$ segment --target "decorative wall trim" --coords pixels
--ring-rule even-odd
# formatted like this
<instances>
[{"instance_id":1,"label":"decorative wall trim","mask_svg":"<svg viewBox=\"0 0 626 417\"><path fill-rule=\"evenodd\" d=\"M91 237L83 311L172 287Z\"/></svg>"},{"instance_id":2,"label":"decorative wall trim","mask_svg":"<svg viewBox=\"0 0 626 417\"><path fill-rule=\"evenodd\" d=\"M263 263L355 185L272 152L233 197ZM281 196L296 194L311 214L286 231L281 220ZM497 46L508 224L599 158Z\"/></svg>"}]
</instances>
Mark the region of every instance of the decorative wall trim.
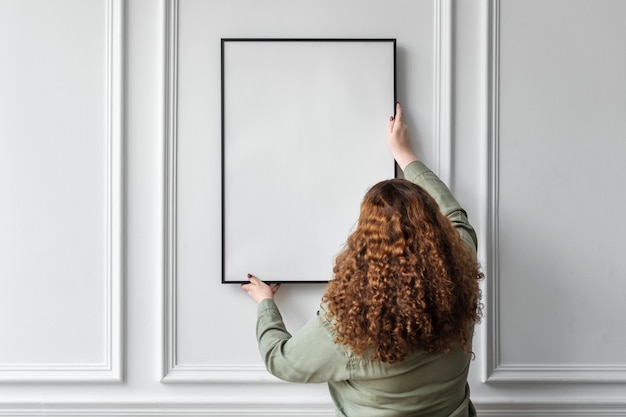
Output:
<instances>
[{"instance_id":1,"label":"decorative wall trim","mask_svg":"<svg viewBox=\"0 0 626 417\"><path fill-rule=\"evenodd\" d=\"M152 402L108 403L0 403L0 416L93 416L135 416L139 417L148 416L170 417L201 416L242 417L246 416L303 417L331 417L336 414L332 404L299 399L293 399L287 403L272 403L264 402L244 403L237 401L224 401L220 399L200 403L178 402L174 403ZM622 401L610 401L600 404L567 402L557 404L535 403L495 403L475 404L480 416L509 417L609 417L626 416L626 404Z\"/></svg>"},{"instance_id":2,"label":"decorative wall trim","mask_svg":"<svg viewBox=\"0 0 626 417\"><path fill-rule=\"evenodd\" d=\"M162 417L209 416L229 417L260 416L291 417L297 416L316 417L331 417L335 415L334 407L328 403L312 403L308 400L300 401L292 401L283 404L267 403L251 403L245 404L239 401L232 401L226 402L217 398L213 401L200 403L165 403L155 402L133 403L0 403L0 416L86 416L158 416Z\"/></svg>"},{"instance_id":3,"label":"decorative wall trim","mask_svg":"<svg viewBox=\"0 0 626 417\"><path fill-rule=\"evenodd\" d=\"M123 331L123 297L122 290L124 241L123 196L124 190L123 167L124 95L125 88L124 81L124 26L125 4L123 0L107 0L107 29L108 33L107 56L108 76L107 80L108 96L107 108L108 112L107 124L108 128L107 137L108 141L107 156L108 184L108 239L107 246L108 250L107 259L108 271L107 304L108 308L107 315L107 362L106 367L108 374L105 379L120 382L123 378L123 349L122 345Z\"/></svg>"},{"instance_id":4,"label":"decorative wall trim","mask_svg":"<svg viewBox=\"0 0 626 417\"><path fill-rule=\"evenodd\" d=\"M482 193L485 197L484 204L480 211L482 216L481 221L484 227L480 243L479 252L485 254L484 267L486 277L483 293L484 311L482 344L483 348L484 365L482 371L482 381L487 382L499 364L499 342L497 329L499 314L499 302L498 239L498 151L498 143L499 53L499 1L483 0L483 56L482 81L483 87L482 108L483 118L482 137L485 160L479 165L483 167L482 177L484 177Z\"/></svg>"},{"instance_id":5,"label":"decorative wall trim","mask_svg":"<svg viewBox=\"0 0 626 417\"><path fill-rule=\"evenodd\" d=\"M165 115L165 130L166 134L165 155L165 261L164 327L163 374L162 383L178 383L195 382L218 383L282 382L267 373L264 366L219 365L178 365L176 341L177 303L176 291L177 287L177 233L176 224L177 202L177 106L178 20L178 0L166 0L166 36ZM435 140L435 156L436 170L444 181L449 184L451 179L451 98L452 14L451 0L435 0L435 7Z\"/></svg>"},{"instance_id":6,"label":"decorative wall trim","mask_svg":"<svg viewBox=\"0 0 626 417\"><path fill-rule=\"evenodd\" d=\"M165 210L164 263L165 277L163 303L164 307L163 318L163 383L255 383L282 382L269 374L263 366L229 364L221 365L177 365L177 195L177 139L178 95L178 48L179 0L165 0L165 116L165 199L164 204ZM452 86L452 0L435 0L435 159L435 170L448 185L452 179L451 148L452 124L451 120Z\"/></svg>"},{"instance_id":7,"label":"decorative wall trim","mask_svg":"<svg viewBox=\"0 0 626 417\"><path fill-rule=\"evenodd\" d=\"M482 165L484 169L482 173L485 188L481 191L486 198L481 211L483 216L481 223L485 226L480 252L486 254L485 270L487 277L484 290L485 316L483 323L483 350L484 363L482 371L482 382L535 382L570 383L574 382L605 383L626 383L626 366L620 365L603 366L578 364L557 365L545 364L526 364L508 365L502 363L500 341L500 307L499 218L499 110L500 52L500 0L483 0L483 7L483 105L483 145L485 161Z\"/></svg>"},{"instance_id":8,"label":"decorative wall trim","mask_svg":"<svg viewBox=\"0 0 626 417\"><path fill-rule=\"evenodd\" d=\"M434 133L435 141L434 169L443 182L452 188L451 182L453 177L452 166L452 107L453 85L452 81L453 51L452 39L454 34L452 17L453 13L452 0L435 0L434 35L435 46L434 51L435 55L434 60L435 65L434 72L434 85L435 91L434 95L435 107Z\"/></svg>"},{"instance_id":9,"label":"decorative wall trim","mask_svg":"<svg viewBox=\"0 0 626 417\"><path fill-rule=\"evenodd\" d=\"M69 382L80 381L85 382L122 381L122 347L121 342L123 329L122 321L123 217L123 100L124 92L123 69L123 38L124 5L123 0L106 0L106 27L107 39L106 60L107 64L106 141L106 262L105 326L106 338L106 360L104 364L88 364L67 365L59 364L37 365L30 364L6 366L0 367L0 382Z\"/></svg>"},{"instance_id":10,"label":"decorative wall trim","mask_svg":"<svg viewBox=\"0 0 626 417\"><path fill-rule=\"evenodd\" d=\"M222 384L235 383L286 383L268 373L264 367L259 365L249 365L225 364L223 365L175 365L164 377L161 382L168 383L218 383Z\"/></svg>"},{"instance_id":11,"label":"decorative wall trim","mask_svg":"<svg viewBox=\"0 0 626 417\"><path fill-rule=\"evenodd\" d=\"M622 366L614 366L608 365L604 366L592 365L538 365L534 364L512 365L497 364L497 365L489 376L486 382L528 382L535 383L539 382L544 383L624 383L626 380L626 367Z\"/></svg>"},{"instance_id":12,"label":"decorative wall trim","mask_svg":"<svg viewBox=\"0 0 626 417\"><path fill-rule=\"evenodd\" d=\"M164 233L164 266L165 278L163 300L164 309L163 316L164 343L163 350L163 381L164 383L176 366L177 314L176 302L177 298L177 158L177 126L178 104L178 82L177 75L178 53L178 0L165 0L165 74L164 121L165 141L164 164L165 168L164 217L165 224Z\"/></svg>"},{"instance_id":13,"label":"decorative wall trim","mask_svg":"<svg viewBox=\"0 0 626 417\"><path fill-rule=\"evenodd\" d=\"M540 402L532 403L495 403L475 404L478 412L479 416L511 417L587 417L622 416L626 415L626 404L621 400L619 401L605 401L601 404L586 402L567 402L545 403Z\"/></svg>"}]
</instances>

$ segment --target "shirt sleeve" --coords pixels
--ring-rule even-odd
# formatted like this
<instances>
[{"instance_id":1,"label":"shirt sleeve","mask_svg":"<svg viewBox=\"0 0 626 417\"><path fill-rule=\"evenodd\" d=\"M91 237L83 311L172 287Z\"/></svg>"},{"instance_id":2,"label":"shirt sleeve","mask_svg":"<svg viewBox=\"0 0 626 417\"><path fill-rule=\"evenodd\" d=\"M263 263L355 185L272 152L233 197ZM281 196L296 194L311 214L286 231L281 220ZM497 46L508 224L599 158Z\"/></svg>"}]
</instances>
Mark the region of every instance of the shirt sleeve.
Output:
<instances>
[{"instance_id":1,"label":"shirt sleeve","mask_svg":"<svg viewBox=\"0 0 626 417\"><path fill-rule=\"evenodd\" d=\"M260 352L268 372L280 379L291 382L312 383L347 380L350 376L348 355L344 345L334 344L334 338L328 322L323 311L319 311L302 329L293 336L287 331L278 307L272 299L265 299L258 305L257 336Z\"/></svg>"},{"instance_id":2,"label":"shirt sleeve","mask_svg":"<svg viewBox=\"0 0 626 417\"><path fill-rule=\"evenodd\" d=\"M474 229L468 221L467 214L462 208L449 189L427 166L420 161L414 161L405 167L404 174L406 179L422 187L435 199L439 206L441 212L451 221L453 225L458 231L462 239L475 255L477 248L477 237Z\"/></svg>"}]
</instances>

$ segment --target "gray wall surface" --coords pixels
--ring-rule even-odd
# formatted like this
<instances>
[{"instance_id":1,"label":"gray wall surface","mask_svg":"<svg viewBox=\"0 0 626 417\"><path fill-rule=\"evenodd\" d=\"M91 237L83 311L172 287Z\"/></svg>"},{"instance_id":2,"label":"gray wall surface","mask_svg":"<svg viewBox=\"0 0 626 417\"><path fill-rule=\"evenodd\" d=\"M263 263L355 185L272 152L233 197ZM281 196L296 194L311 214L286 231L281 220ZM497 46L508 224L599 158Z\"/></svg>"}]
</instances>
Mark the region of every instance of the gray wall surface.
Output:
<instances>
[{"instance_id":1,"label":"gray wall surface","mask_svg":"<svg viewBox=\"0 0 626 417\"><path fill-rule=\"evenodd\" d=\"M617 0L374 0L370 1L202 0L43 0L28 2L0 1L0 141L0 188L3 198L0 208L0 415L331 416L335 413L325 386L280 383L263 369L254 338L256 305L235 285L221 285L220 38L231 37L397 38L398 53L398 99L402 102L418 155L450 185L478 231L480 260L486 275L483 285L485 316L476 333L470 385L480 416L626 416L626 327L624 315L626 229L625 218L626 91L625 2ZM325 284L285 285L276 297L290 331L297 331L317 309Z\"/></svg>"}]
</instances>

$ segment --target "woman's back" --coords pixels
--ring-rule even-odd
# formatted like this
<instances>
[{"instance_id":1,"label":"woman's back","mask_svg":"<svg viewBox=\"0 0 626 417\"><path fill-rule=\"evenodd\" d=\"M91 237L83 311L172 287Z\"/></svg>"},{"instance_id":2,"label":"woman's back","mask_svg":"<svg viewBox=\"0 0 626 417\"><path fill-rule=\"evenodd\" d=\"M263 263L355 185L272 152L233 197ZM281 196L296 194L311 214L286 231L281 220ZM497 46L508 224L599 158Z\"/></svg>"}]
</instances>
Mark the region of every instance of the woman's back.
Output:
<instances>
[{"instance_id":1,"label":"woman's back","mask_svg":"<svg viewBox=\"0 0 626 417\"><path fill-rule=\"evenodd\" d=\"M356 229L350 236L343 251L337 256L331 281L319 312L293 337L287 330L273 298L278 286L270 287L254 277L243 288L258 302L257 333L259 348L268 371L282 380L304 383L327 382L339 416L354 417L426 416L433 417L475 417L475 410L469 398L467 376L472 354L472 337L474 324L480 317L480 293L478 282L481 277L476 260L477 238L464 210L440 179L414 156L409 143L399 104L396 120L391 119L388 143L394 157L404 172L406 180L387 180L373 186L364 197Z\"/></svg>"},{"instance_id":2,"label":"woman's back","mask_svg":"<svg viewBox=\"0 0 626 417\"><path fill-rule=\"evenodd\" d=\"M329 382L329 389L336 404L338 416L396 417L402 416L455 417L471 417L469 405L469 391L466 381L471 357L459 348L448 354L430 354L423 351L416 351L401 362L393 364L370 360L365 357L354 358L353 377L347 381Z\"/></svg>"}]
</instances>

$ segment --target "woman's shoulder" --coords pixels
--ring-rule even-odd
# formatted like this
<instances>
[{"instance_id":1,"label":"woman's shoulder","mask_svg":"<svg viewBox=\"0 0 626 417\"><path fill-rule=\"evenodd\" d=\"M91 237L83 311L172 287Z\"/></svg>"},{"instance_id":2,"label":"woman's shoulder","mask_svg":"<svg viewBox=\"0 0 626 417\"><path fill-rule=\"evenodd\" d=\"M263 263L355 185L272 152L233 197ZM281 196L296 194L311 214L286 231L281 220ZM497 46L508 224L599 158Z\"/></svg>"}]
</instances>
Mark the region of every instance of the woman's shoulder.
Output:
<instances>
[{"instance_id":1,"label":"woman's shoulder","mask_svg":"<svg viewBox=\"0 0 626 417\"><path fill-rule=\"evenodd\" d=\"M335 321L331 318L330 319L328 304L324 302L322 302L319 307L317 314L320 324L329 329L329 330L334 336L334 329L333 331Z\"/></svg>"}]
</instances>

